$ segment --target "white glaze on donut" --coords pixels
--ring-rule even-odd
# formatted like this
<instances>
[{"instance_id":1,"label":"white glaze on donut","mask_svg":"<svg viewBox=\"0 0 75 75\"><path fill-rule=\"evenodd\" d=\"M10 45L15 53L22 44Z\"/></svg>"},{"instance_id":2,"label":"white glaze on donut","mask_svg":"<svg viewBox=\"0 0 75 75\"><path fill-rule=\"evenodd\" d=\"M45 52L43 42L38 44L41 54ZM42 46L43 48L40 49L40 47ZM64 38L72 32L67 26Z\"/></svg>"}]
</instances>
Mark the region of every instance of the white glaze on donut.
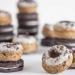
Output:
<instances>
[{"instance_id":1,"label":"white glaze on donut","mask_svg":"<svg viewBox=\"0 0 75 75\"><path fill-rule=\"evenodd\" d=\"M55 24L54 28L57 30L61 31L62 30L71 30L75 31L75 22L69 21L60 21L59 23Z\"/></svg>"},{"instance_id":2,"label":"white glaze on donut","mask_svg":"<svg viewBox=\"0 0 75 75\"><path fill-rule=\"evenodd\" d=\"M60 45L56 45L52 47L51 47L49 51L45 52L43 56L43 62L46 62L46 64L50 65L54 66L52 65L57 65L61 64L69 59L70 56L72 56L72 53L68 50L70 49L68 49L64 46ZM53 51L51 50L54 50L60 53L61 54L57 57L53 58L49 56L49 52ZM62 47L63 47L63 48L62 49Z\"/></svg>"},{"instance_id":3,"label":"white glaze on donut","mask_svg":"<svg viewBox=\"0 0 75 75\"><path fill-rule=\"evenodd\" d=\"M22 48L21 44L17 43L10 43L2 42L4 43L0 43L0 52L18 52L18 51L22 52L21 48L22 50Z\"/></svg>"},{"instance_id":4,"label":"white glaze on donut","mask_svg":"<svg viewBox=\"0 0 75 75\"><path fill-rule=\"evenodd\" d=\"M27 44L33 44L34 43L35 44L36 43L36 39L34 37L30 36L20 36L14 41Z\"/></svg>"},{"instance_id":5,"label":"white glaze on donut","mask_svg":"<svg viewBox=\"0 0 75 75\"><path fill-rule=\"evenodd\" d=\"M34 1L30 2L28 2L24 0L23 1L19 1L18 3L18 7L27 7L36 6L36 3Z\"/></svg>"}]
</instances>

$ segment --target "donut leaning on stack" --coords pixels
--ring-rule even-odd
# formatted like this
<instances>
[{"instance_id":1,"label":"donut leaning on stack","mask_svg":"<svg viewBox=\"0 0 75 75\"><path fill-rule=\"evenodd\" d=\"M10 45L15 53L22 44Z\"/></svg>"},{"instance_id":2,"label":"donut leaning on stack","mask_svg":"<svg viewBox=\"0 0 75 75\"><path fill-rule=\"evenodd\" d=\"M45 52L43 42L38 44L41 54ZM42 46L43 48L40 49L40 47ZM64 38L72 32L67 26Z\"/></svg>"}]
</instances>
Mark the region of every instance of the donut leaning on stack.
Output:
<instances>
[{"instance_id":1,"label":"donut leaning on stack","mask_svg":"<svg viewBox=\"0 0 75 75\"><path fill-rule=\"evenodd\" d=\"M11 42L13 38L13 26L11 24L11 20L12 22L11 17L11 16L8 12L4 11L0 11L0 42Z\"/></svg>"},{"instance_id":2,"label":"donut leaning on stack","mask_svg":"<svg viewBox=\"0 0 75 75\"><path fill-rule=\"evenodd\" d=\"M37 51L38 45L36 39L32 36L20 36L16 38L16 40L15 38L13 42L17 42L21 43L21 44L23 48L23 53L26 54L33 53Z\"/></svg>"},{"instance_id":3,"label":"donut leaning on stack","mask_svg":"<svg viewBox=\"0 0 75 75\"><path fill-rule=\"evenodd\" d=\"M18 2L18 6L19 12L17 16L19 25L18 30L18 34L23 34L23 35L27 34L35 36L36 34L37 36L38 30L38 15L36 11L37 7L36 1L35 3L33 0L22 0Z\"/></svg>"},{"instance_id":4,"label":"donut leaning on stack","mask_svg":"<svg viewBox=\"0 0 75 75\"><path fill-rule=\"evenodd\" d=\"M61 21L59 22L54 25L54 29L55 33L57 36L55 40L56 40L56 44L62 44L66 46L72 50L73 52L74 57L72 66L71 67L71 68L75 68L75 22L71 21Z\"/></svg>"},{"instance_id":5,"label":"donut leaning on stack","mask_svg":"<svg viewBox=\"0 0 75 75\"><path fill-rule=\"evenodd\" d=\"M67 69L71 66L73 60L73 56L71 50L69 50L66 46L60 45L55 45L51 47L50 48L50 49L46 51L43 55L42 60L42 65L44 69L48 72L53 74L58 73L59 73L66 70Z\"/></svg>"},{"instance_id":6,"label":"donut leaning on stack","mask_svg":"<svg viewBox=\"0 0 75 75\"><path fill-rule=\"evenodd\" d=\"M42 45L45 46L51 46L55 45L54 41L55 43L55 38L56 36L54 32L54 28L53 25L45 24L44 28L43 26L43 31L42 32L44 37L41 42Z\"/></svg>"},{"instance_id":7,"label":"donut leaning on stack","mask_svg":"<svg viewBox=\"0 0 75 75\"><path fill-rule=\"evenodd\" d=\"M0 43L0 72L14 72L19 71L23 69L23 60L21 59L22 51L23 48L22 48L21 44L17 43Z\"/></svg>"}]
</instances>

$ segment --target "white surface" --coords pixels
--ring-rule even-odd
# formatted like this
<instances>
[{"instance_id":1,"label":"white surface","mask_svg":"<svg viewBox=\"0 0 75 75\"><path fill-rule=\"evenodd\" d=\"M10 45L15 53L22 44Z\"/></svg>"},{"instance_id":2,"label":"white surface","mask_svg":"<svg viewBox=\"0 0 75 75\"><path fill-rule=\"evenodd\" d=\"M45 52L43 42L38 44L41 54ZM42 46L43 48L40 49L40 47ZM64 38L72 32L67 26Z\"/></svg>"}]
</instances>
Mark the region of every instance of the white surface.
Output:
<instances>
[{"instance_id":1,"label":"white surface","mask_svg":"<svg viewBox=\"0 0 75 75\"><path fill-rule=\"evenodd\" d=\"M6 75L4 74L9 75L11 74L12 75L53 75L46 72L45 71L42 67L41 61L42 63L41 59L42 55L40 54L32 54L30 55L25 55L22 57L24 60L24 69L23 70L19 72L9 73L0 73L0 75ZM67 70L61 73L57 74L54 75L75 75L75 70Z\"/></svg>"}]
</instances>

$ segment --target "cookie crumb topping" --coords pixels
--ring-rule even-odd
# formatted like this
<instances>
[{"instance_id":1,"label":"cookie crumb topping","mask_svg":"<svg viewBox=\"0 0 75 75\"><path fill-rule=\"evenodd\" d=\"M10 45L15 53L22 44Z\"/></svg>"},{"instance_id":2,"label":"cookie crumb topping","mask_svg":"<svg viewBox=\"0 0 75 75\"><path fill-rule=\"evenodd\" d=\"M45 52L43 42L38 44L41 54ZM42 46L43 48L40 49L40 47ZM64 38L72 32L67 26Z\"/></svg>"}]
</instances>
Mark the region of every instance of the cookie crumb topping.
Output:
<instances>
[{"instance_id":1,"label":"cookie crumb topping","mask_svg":"<svg viewBox=\"0 0 75 75\"><path fill-rule=\"evenodd\" d=\"M57 65L61 64L67 60L72 56L72 52L65 46L61 45L57 45L50 47L50 49L46 52L44 53L43 58L43 62L45 62L49 65Z\"/></svg>"},{"instance_id":2,"label":"cookie crumb topping","mask_svg":"<svg viewBox=\"0 0 75 75\"><path fill-rule=\"evenodd\" d=\"M0 43L0 51L3 52L11 52L12 51L13 52L18 50L19 52L22 48L22 47L20 43L10 43L6 42L8 43L2 42L4 43Z\"/></svg>"}]
</instances>

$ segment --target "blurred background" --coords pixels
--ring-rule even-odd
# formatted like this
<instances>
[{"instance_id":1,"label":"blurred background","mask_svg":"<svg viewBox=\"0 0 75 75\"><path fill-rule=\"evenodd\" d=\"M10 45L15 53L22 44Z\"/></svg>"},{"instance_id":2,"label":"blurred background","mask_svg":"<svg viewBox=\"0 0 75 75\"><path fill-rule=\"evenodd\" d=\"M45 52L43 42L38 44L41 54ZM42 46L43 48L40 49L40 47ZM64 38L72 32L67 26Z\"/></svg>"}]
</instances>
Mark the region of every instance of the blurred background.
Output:
<instances>
[{"instance_id":1,"label":"blurred background","mask_svg":"<svg viewBox=\"0 0 75 75\"><path fill-rule=\"evenodd\" d=\"M75 0L36 0L37 4L38 4L38 8L37 11L39 15L39 32L38 36L42 37L42 36L41 32L44 24L46 23L53 24L60 20L73 20L74 22L75 18ZM18 0L0 0L0 10L4 10L10 12L12 15L13 20L12 25L13 23L15 31L16 33L16 28L18 24L17 21L16 14L18 13L17 4Z\"/></svg>"}]
</instances>

